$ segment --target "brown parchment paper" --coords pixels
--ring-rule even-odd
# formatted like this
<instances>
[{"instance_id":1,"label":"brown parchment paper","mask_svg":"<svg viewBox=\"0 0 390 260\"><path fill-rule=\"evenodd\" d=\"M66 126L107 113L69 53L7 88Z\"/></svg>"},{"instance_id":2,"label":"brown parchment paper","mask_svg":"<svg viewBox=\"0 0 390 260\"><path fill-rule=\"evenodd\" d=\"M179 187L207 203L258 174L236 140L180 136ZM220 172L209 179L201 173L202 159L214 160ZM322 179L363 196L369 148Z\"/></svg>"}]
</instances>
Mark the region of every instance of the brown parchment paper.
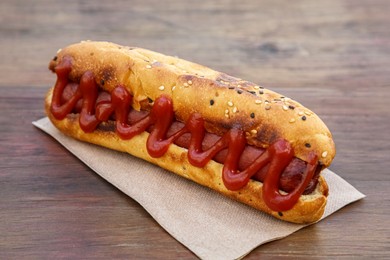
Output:
<instances>
[{"instance_id":1,"label":"brown parchment paper","mask_svg":"<svg viewBox=\"0 0 390 260\"><path fill-rule=\"evenodd\" d=\"M285 237L306 226L283 222L247 206L224 197L217 193L128 154L118 152L94 145L77 141L62 134L52 125L48 118L43 118L32 123L37 127L50 135L99 175L143 206L148 213L170 234L177 240L202 259L235 259L242 258L255 248L265 243ZM330 193L323 219L348 204L360 199L365 196L336 174L328 170L324 170L323 174L329 186Z\"/></svg>"}]
</instances>

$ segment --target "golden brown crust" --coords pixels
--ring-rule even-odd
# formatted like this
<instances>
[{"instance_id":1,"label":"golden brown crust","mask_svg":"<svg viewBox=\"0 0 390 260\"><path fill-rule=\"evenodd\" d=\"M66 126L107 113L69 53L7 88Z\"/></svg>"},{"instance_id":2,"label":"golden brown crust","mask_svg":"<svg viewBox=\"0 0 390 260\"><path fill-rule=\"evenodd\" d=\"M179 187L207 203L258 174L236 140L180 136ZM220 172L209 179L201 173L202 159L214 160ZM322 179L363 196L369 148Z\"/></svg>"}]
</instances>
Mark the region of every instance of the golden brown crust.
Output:
<instances>
[{"instance_id":1,"label":"golden brown crust","mask_svg":"<svg viewBox=\"0 0 390 260\"><path fill-rule=\"evenodd\" d=\"M210 161L204 168L198 168L189 163L187 157L187 150L174 144L170 146L168 152L160 158L154 158L149 155L146 149L146 142L149 135L146 131L136 136L129 140L120 139L116 133L112 131L102 131L98 129L91 133L85 133L80 127L78 123L78 114L69 114L64 120L58 120L50 113L50 107L53 89L51 89L46 96L45 107L47 115L53 124L63 133L76 139L130 154L137 157L157 165L172 172L216 191L230 198L267 213L279 219L295 223L311 223L319 220L323 214L327 199L328 188L324 179L320 177L319 183L313 193L308 195L303 195L292 209L281 213L272 210L267 207L262 197L262 183L260 182L251 180L245 187L237 191L229 191L224 185L222 179L222 171L223 165L214 161Z\"/></svg>"},{"instance_id":2,"label":"golden brown crust","mask_svg":"<svg viewBox=\"0 0 390 260\"><path fill-rule=\"evenodd\" d=\"M191 62L140 48L126 47L106 42L93 42L85 41L65 48L58 52L56 60L50 63L51 69L66 56L70 56L72 60L72 70L70 76L74 81L78 81L83 73L88 70L93 72L97 83L109 92L119 84L124 85L134 97L133 107L139 110L143 101L154 100L163 93L172 98L176 117L185 122L194 111L200 112L205 120L207 130L220 135L233 127L239 127L247 133L248 143L265 148L276 139L283 138L291 143L296 157L307 161L309 152L314 151L324 166L328 168L335 155L335 148L331 134L327 127L317 115L297 102L272 91L250 82L242 80ZM310 144L310 149L305 145Z\"/></svg>"},{"instance_id":3,"label":"golden brown crust","mask_svg":"<svg viewBox=\"0 0 390 260\"><path fill-rule=\"evenodd\" d=\"M192 112L200 112L206 121L206 127L209 132L221 134L233 127L238 127L246 131L248 143L265 148L278 138L284 138L292 144L296 157L305 160L310 151L315 151L324 166L328 166L335 155L335 147L330 133L326 126L314 113L293 100L249 82L238 79L191 62L138 48L125 47L105 42L83 42L68 47L58 52L57 58L50 63L49 68L53 70L66 55L72 58L72 69L69 78L77 83L85 71L92 71L98 85L109 92L119 84L125 86L134 97L133 108L140 109L149 99L154 100L162 94L170 96L173 102L176 117L185 123ZM325 180L321 177L316 189L312 194L302 196L296 205L290 210L281 213L270 210L265 204L262 198L262 183L252 180L240 191L228 191L222 183L222 164L211 161L203 168L192 166L187 160L187 150L176 145L172 144L164 156L156 159L151 157L146 150L146 141L149 134L145 132L129 140L122 140L114 132L97 130L87 134L80 129L78 122L78 115L70 114L63 120L57 120L50 112L52 89L46 97L46 111L53 124L64 133L77 139L131 154L219 192L231 198L263 211L277 218L296 223L309 223L319 220L325 209L328 190ZM310 143L310 148L305 146Z\"/></svg>"}]
</instances>

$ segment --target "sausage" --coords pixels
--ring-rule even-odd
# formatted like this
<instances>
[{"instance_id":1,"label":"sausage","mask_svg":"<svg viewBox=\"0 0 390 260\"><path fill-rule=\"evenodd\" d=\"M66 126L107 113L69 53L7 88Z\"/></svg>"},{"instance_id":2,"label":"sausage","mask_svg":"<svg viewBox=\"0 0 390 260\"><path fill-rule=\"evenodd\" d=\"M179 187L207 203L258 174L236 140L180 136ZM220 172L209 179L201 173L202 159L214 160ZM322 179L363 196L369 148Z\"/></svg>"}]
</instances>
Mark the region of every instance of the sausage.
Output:
<instances>
[{"instance_id":1,"label":"sausage","mask_svg":"<svg viewBox=\"0 0 390 260\"><path fill-rule=\"evenodd\" d=\"M302 176L306 168L306 163L298 158L294 158L284 170L280 176L279 189L288 193L293 191L302 181ZM266 150L247 144L239 161L239 170L244 170L258 157ZM78 84L74 83L69 83L65 88L61 99L64 104L75 94ZM309 184L306 188L303 194L309 194L314 190L317 185L319 176L322 166L318 165L314 175ZM149 111L141 111L131 110L128 116L128 123L131 124L138 121L147 115ZM210 133L206 133L203 143L203 150L206 150L214 144L215 144L220 137L217 135ZM184 134L174 141L175 144L184 148L188 148L190 143L190 134ZM175 121L168 130L167 137L171 136L184 126L183 122ZM224 164L227 154L227 149L223 149L213 157L214 161ZM268 169L266 166L258 171L252 178L258 181L263 182ZM104 91L100 91L96 103L110 102L110 94ZM80 113L82 105L82 100L79 100L76 105L73 111L75 113ZM100 128L108 131L115 131L113 124L111 128L107 128L107 126ZM111 120L115 121L114 115ZM150 128L147 132L151 132Z\"/></svg>"}]
</instances>

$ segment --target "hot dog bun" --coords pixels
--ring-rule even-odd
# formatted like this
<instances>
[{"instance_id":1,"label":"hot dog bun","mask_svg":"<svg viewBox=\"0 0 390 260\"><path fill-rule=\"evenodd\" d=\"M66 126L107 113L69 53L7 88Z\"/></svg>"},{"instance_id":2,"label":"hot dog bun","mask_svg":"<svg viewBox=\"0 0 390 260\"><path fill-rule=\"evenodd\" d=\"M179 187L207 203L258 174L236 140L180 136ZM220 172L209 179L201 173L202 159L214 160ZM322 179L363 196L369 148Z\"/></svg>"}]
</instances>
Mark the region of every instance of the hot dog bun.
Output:
<instances>
[{"instance_id":1,"label":"hot dog bun","mask_svg":"<svg viewBox=\"0 0 390 260\"><path fill-rule=\"evenodd\" d=\"M188 61L139 48L126 47L106 42L90 42L86 41L69 46L58 52L56 58L51 61L49 68L53 70L65 56L72 57L72 69L69 75L70 80L77 82L86 71L90 71L94 74L96 83L109 93L118 85L124 86L134 97L133 108L139 110L149 104L150 100L155 100L162 94L169 96L172 100L176 118L185 123L193 112L199 112L206 121L205 127L208 132L220 135L238 124L246 133L247 143L258 147L267 148L271 143L280 138L287 140L293 146L295 157L307 162L308 150L315 153L324 167L329 166L335 154L335 147L329 130L316 114L295 101L250 82L235 78ZM129 140L120 139L114 131L102 131L98 129L91 133L85 133L79 126L77 114L69 114L64 120L57 120L51 113L52 89L46 97L46 111L53 124L64 133L77 139L131 154L219 192L229 197L242 202L284 220L297 223L307 223L317 221L324 212L328 190L325 180L321 177L318 186L312 194L302 195L298 202L291 210L280 212L273 211L266 206L262 198L262 183L252 180L240 191L230 191L224 187L221 177L223 165L212 160L203 168L195 167L188 162L186 149L173 144L169 148L168 152L159 158L152 158L146 150L145 144L149 134L145 132Z\"/></svg>"}]
</instances>

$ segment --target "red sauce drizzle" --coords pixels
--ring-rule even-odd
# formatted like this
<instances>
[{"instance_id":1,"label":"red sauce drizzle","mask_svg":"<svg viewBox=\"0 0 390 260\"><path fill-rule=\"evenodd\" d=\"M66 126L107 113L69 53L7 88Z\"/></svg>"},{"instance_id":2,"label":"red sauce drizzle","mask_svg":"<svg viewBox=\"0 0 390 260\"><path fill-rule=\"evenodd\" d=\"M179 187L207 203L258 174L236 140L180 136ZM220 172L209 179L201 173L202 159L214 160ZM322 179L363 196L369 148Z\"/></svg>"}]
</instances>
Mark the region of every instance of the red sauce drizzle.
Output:
<instances>
[{"instance_id":1,"label":"red sauce drizzle","mask_svg":"<svg viewBox=\"0 0 390 260\"><path fill-rule=\"evenodd\" d=\"M60 63L55 67L57 78L53 94L51 106L51 112L56 119L61 120L74 109L78 102L81 102L81 110L79 118L79 123L82 130L88 133L93 132L100 123L108 120L114 113L116 121L116 133L123 139L130 139L150 128L152 129L145 145L150 156L157 158L163 156L174 141L184 134L189 133L191 137L188 152L188 159L191 164L197 167L203 167L220 151L227 148L227 154L222 173L223 182L227 189L235 191L243 188L260 169L268 165L268 169L263 184L263 198L268 207L275 211L285 211L291 209L297 202L312 178L318 163L318 160L314 153L310 154L309 160L301 182L292 192L284 195L279 192L279 179L282 172L292 160L294 155L291 145L285 140L281 139L270 145L268 149L255 159L251 165L242 171L238 171L238 164L246 144L244 130L233 128L226 132L216 143L206 150L202 150L202 144L206 131L204 125L204 120L200 114L196 113L192 114L184 126L173 134L167 137L167 133L174 120L173 104L170 98L163 95L156 99L150 113L132 125L128 124L128 115L131 109L132 97L124 86L119 85L113 89L110 94L99 96L98 89L93 73L88 71L82 75L79 85L70 98L66 102L62 102L61 98L66 86L73 83L69 82L68 76L71 70L71 61L70 57L64 57Z\"/></svg>"}]
</instances>

